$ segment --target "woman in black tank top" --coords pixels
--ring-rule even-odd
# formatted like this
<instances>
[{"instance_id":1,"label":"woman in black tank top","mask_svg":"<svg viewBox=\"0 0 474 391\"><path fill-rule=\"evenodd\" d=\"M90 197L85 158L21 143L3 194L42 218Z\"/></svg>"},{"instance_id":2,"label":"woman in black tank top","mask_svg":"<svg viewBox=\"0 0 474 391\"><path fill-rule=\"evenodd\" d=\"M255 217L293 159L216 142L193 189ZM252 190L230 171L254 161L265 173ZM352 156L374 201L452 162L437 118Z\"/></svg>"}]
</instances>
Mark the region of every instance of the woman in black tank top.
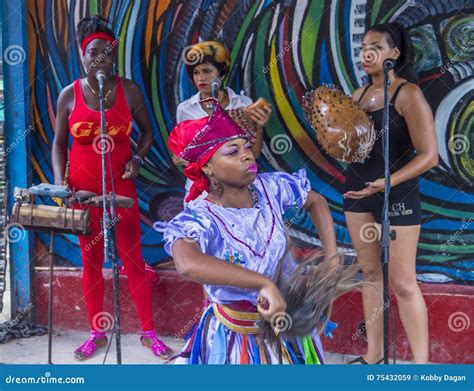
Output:
<instances>
[{"instance_id":1,"label":"woman in black tank top","mask_svg":"<svg viewBox=\"0 0 474 391\"><path fill-rule=\"evenodd\" d=\"M344 195L344 211L351 239L366 281L371 282L363 287L362 294L368 345L367 354L350 362L363 364L380 363L383 355L383 317L377 315L383 307L382 294L382 273L380 257L380 225L382 217L384 178L384 164L382 143L383 95L383 61L388 58L396 58L397 65L389 74L390 147L389 152L391 183L389 212L391 229L396 231L396 239L391 242L389 269L390 284L396 295L401 319L409 341L415 363L428 363L428 323L426 306L416 279L416 253L421 224L421 212L417 178L438 163L438 149L432 112L416 82L416 74L411 65L411 48L408 34L399 24L389 23L372 27L364 36L361 49L361 62L371 84L354 92L353 100L358 101L373 119L376 131L376 141L370 154L364 163L351 163L346 170L346 181Z\"/></svg>"}]
</instances>

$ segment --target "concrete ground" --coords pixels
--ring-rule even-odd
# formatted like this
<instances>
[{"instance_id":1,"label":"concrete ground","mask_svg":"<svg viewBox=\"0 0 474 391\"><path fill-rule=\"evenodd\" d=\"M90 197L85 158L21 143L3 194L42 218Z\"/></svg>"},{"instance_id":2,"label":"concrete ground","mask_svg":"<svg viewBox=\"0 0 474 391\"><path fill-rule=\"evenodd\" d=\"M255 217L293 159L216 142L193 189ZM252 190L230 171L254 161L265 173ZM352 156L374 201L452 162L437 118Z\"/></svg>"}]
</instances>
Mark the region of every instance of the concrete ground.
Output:
<instances>
[{"instance_id":1,"label":"concrete ground","mask_svg":"<svg viewBox=\"0 0 474 391\"><path fill-rule=\"evenodd\" d=\"M47 359L48 339L47 335L20 339L16 339L4 344L0 344L0 364L47 364ZM82 332L62 330L53 332L53 363L58 364L102 364L104 360L106 348L102 348L98 354L89 360L80 363L74 360L73 355L73 351L79 345L89 336L87 332ZM122 336L122 364L163 364L165 361L155 357L147 350L141 346L138 335L128 334ZM326 362L329 364L345 364L354 358L355 356L330 353L326 353ZM183 340L178 340L171 337L161 337L163 341L177 352L184 344ZM114 340L107 355L106 364L116 364L115 347L115 340Z\"/></svg>"},{"instance_id":2,"label":"concrete ground","mask_svg":"<svg viewBox=\"0 0 474 391\"><path fill-rule=\"evenodd\" d=\"M48 335L19 339L15 339L5 344L0 344L0 364L46 364L48 359ZM73 351L89 336L88 332L81 332L66 330L53 330L53 348L52 361L56 364L103 364L105 356L106 348L102 348L96 356L86 361L80 363L73 358ZM151 352L141 346L138 335L130 334L124 334L121 339L122 345L122 364L163 364L165 361L153 356ZM0 315L0 324L10 319L10 295L9 272L7 269L7 287L3 299L3 311ZM326 353L326 363L331 364L345 364L354 358L355 356L332 353ZM182 347L185 341L169 337L159 337L177 353ZM106 359L106 364L116 364L115 347L115 340L113 340Z\"/></svg>"}]
</instances>

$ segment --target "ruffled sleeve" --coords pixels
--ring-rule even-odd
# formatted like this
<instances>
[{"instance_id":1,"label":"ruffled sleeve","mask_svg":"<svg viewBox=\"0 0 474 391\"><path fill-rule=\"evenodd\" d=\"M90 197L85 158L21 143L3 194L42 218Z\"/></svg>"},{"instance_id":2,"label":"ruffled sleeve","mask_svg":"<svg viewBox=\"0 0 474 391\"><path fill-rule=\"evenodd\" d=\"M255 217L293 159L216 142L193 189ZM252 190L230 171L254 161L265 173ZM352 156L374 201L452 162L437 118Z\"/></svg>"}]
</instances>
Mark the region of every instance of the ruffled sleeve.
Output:
<instances>
[{"instance_id":1,"label":"ruffled sleeve","mask_svg":"<svg viewBox=\"0 0 474 391\"><path fill-rule=\"evenodd\" d=\"M205 216L197 213L191 209L187 209L180 213L167 224L163 231L163 238L165 243L164 248L167 253L172 257L172 247L175 241L179 239L190 238L199 244L202 252L205 253L209 243L209 237L211 237L211 221ZM155 229L160 230L158 224Z\"/></svg>"},{"instance_id":2,"label":"ruffled sleeve","mask_svg":"<svg viewBox=\"0 0 474 391\"><path fill-rule=\"evenodd\" d=\"M305 203L307 199L308 193L311 189L311 185L309 180L307 177L305 169L301 169L292 174L290 174L283 172L277 172L261 174L262 179L271 187L271 191L274 195L282 211L284 212L289 209L294 208L301 208Z\"/></svg>"}]
</instances>

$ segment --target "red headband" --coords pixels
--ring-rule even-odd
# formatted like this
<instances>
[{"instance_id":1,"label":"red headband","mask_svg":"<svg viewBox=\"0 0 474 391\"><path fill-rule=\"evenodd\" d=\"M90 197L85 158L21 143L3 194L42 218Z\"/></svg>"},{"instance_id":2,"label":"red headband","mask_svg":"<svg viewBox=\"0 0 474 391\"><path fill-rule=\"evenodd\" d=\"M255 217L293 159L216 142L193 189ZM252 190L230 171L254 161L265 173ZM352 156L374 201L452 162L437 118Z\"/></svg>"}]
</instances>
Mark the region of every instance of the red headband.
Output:
<instances>
[{"instance_id":1,"label":"red headband","mask_svg":"<svg viewBox=\"0 0 474 391\"><path fill-rule=\"evenodd\" d=\"M113 44L116 40L112 36L107 33L103 32L96 32L98 33L93 33L87 36L83 41L81 45L82 52L83 56L85 54L85 50L88 44L92 41L96 39L102 39ZM115 48L113 48L114 54L115 52Z\"/></svg>"}]
</instances>

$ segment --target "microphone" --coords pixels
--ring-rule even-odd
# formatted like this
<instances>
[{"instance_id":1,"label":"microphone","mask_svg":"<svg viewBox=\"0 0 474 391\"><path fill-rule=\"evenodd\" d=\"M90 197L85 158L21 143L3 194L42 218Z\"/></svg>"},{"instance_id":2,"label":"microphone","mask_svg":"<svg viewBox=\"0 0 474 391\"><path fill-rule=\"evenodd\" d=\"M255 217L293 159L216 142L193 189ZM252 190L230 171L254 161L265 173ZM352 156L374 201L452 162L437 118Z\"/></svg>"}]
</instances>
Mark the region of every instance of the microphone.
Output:
<instances>
[{"instance_id":1,"label":"microphone","mask_svg":"<svg viewBox=\"0 0 474 391\"><path fill-rule=\"evenodd\" d=\"M218 99L218 94L219 90L221 87L222 80L221 79L216 77L211 82L211 94L213 98Z\"/></svg>"},{"instance_id":2,"label":"microphone","mask_svg":"<svg viewBox=\"0 0 474 391\"><path fill-rule=\"evenodd\" d=\"M384 72L388 72L393 69L395 68L396 64L396 60L392 58L386 58L388 59L384 60L383 65Z\"/></svg>"},{"instance_id":3,"label":"microphone","mask_svg":"<svg viewBox=\"0 0 474 391\"><path fill-rule=\"evenodd\" d=\"M99 85L99 89L102 91L104 90L105 84L105 72L102 70L98 70L100 71L97 71L96 75L95 75Z\"/></svg>"}]
</instances>

